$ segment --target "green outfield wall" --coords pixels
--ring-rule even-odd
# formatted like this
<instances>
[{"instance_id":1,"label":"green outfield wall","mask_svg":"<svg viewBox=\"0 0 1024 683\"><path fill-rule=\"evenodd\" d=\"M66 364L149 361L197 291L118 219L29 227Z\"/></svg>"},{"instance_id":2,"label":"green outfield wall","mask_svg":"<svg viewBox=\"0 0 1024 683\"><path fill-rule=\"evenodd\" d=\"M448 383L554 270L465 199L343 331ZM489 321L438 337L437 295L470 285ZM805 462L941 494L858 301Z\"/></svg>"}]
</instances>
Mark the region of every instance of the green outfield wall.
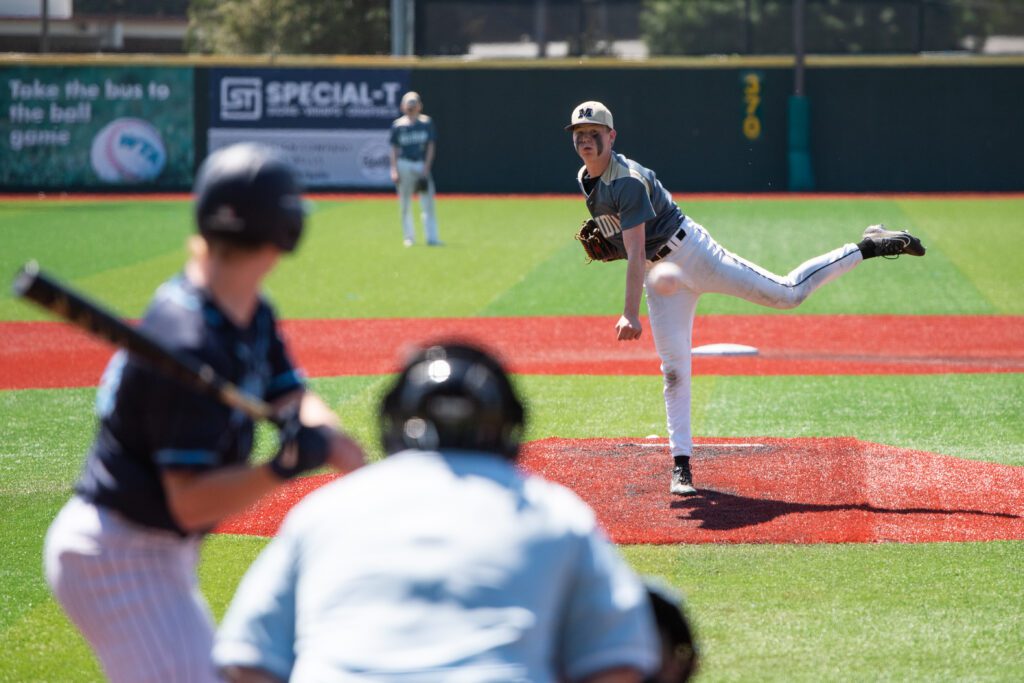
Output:
<instances>
[{"instance_id":1,"label":"green outfield wall","mask_svg":"<svg viewBox=\"0 0 1024 683\"><path fill-rule=\"evenodd\" d=\"M655 169L667 187L676 192L780 192L788 189L788 114L794 74L787 58L687 58L634 62L612 60L475 62L435 59L332 58L311 59L0 56L3 151L0 184L7 190L186 189L191 179L181 169L194 166L210 147L247 136L268 140L288 128L283 144L304 160L322 164L308 173L313 189L386 189L384 130L391 113L397 114L396 90L417 89L437 126L439 138L435 178L440 191L482 193L572 192L578 161L562 128L576 102L602 99L614 111L620 151ZM805 89L809 105L809 154L816 189L823 191L1024 191L1024 58L925 56L921 57L808 58ZM99 133L114 120L141 119L166 132L160 173L153 175L160 151L145 148L144 163L129 158L104 165ZM139 126L128 131L128 142L148 143Z\"/></svg>"}]
</instances>

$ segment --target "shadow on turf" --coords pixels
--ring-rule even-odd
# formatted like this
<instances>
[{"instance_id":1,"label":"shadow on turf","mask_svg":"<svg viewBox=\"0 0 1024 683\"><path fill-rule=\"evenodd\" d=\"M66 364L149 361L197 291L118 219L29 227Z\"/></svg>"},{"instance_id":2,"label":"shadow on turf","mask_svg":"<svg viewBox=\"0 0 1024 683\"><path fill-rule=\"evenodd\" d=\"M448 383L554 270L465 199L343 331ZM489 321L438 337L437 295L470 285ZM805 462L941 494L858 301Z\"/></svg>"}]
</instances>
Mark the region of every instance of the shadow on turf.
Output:
<instances>
[{"instance_id":1,"label":"shadow on turf","mask_svg":"<svg viewBox=\"0 0 1024 683\"><path fill-rule=\"evenodd\" d=\"M1021 515L976 510L919 508L883 508L864 503L854 504L808 504L746 497L710 490L699 490L697 495L679 499L671 503L670 508L678 510L691 510L690 514L678 518L700 521L703 529L725 531L765 523L784 515L803 513L856 510L875 513L903 515L924 514L953 515L973 515L1011 519L1019 519Z\"/></svg>"}]
</instances>

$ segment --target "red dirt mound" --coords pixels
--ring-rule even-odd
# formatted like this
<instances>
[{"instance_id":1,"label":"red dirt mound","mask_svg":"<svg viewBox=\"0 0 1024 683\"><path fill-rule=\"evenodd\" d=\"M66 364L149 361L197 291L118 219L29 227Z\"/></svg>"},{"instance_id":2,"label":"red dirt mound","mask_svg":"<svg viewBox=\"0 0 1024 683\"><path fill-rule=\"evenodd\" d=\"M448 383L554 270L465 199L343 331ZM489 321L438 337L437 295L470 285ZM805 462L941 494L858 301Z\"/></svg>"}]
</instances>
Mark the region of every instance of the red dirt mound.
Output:
<instances>
[{"instance_id":1,"label":"red dirt mound","mask_svg":"<svg viewBox=\"0 0 1024 683\"><path fill-rule=\"evenodd\" d=\"M546 439L526 444L522 460L524 467L573 489L595 509L602 524L615 543L789 543L981 541L1015 539L1024 540L1024 468L972 461L845 438L772 439L699 439L693 461L694 479L700 494L684 499L667 493L671 464L664 439ZM218 527L220 533L274 535L288 509L310 491L333 479L330 475L300 480Z\"/></svg>"}]
</instances>

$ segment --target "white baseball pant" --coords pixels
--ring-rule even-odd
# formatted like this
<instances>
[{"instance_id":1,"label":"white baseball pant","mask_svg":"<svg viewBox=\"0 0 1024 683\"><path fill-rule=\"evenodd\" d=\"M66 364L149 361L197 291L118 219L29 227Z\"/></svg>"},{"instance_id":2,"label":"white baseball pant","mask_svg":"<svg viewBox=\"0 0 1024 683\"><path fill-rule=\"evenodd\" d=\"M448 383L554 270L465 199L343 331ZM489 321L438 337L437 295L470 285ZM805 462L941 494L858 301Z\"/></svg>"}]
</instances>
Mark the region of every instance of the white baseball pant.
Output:
<instances>
[{"instance_id":1,"label":"white baseball pant","mask_svg":"<svg viewBox=\"0 0 1024 683\"><path fill-rule=\"evenodd\" d=\"M213 683L221 680L212 663L213 620L198 588L196 569L200 541L194 538L184 539L171 532L149 529L133 524L117 514L74 496L63 508L50 527L45 540L44 561L47 580L58 602L92 647L109 682L186 682Z\"/></svg>"},{"instance_id":2,"label":"white baseball pant","mask_svg":"<svg viewBox=\"0 0 1024 683\"><path fill-rule=\"evenodd\" d=\"M727 294L764 306L782 309L794 308L818 288L852 269L863 260L857 245L848 244L805 262L785 276L776 275L724 249L702 227L686 217L682 226L687 234L677 248L663 259L680 265L684 276L684 286L670 296L659 295L645 283L651 331L661 363L670 447L672 456L692 454L691 403L691 352L693 323L699 297L706 292ZM648 274L653 264L647 263Z\"/></svg>"},{"instance_id":3,"label":"white baseball pant","mask_svg":"<svg viewBox=\"0 0 1024 683\"><path fill-rule=\"evenodd\" d=\"M415 231L412 210L412 198L416 191L416 185L424 174L424 162L399 158L396 165L398 174L397 192L399 197L399 204L403 235L404 240L415 241ZM432 177L428 179L428 190L420 194L421 218L427 243L435 243L439 241L435 207L435 186Z\"/></svg>"}]
</instances>

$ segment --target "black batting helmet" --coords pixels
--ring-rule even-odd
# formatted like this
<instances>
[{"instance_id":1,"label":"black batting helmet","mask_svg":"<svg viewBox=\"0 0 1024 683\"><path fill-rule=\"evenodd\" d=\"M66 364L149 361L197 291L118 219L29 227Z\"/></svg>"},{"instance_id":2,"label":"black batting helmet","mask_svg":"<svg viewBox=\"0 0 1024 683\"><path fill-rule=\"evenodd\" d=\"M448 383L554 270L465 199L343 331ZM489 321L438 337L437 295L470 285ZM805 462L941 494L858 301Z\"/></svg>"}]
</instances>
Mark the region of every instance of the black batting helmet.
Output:
<instances>
[{"instance_id":1,"label":"black batting helmet","mask_svg":"<svg viewBox=\"0 0 1024 683\"><path fill-rule=\"evenodd\" d=\"M481 349L461 343L444 343L431 346L419 352L407 363L381 405L380 420L383 445L388 454L409 448L433 449L459 449L498 453L512 460L517 455L524 419L524 409L515 392L504 369L497 360Z\"/></svg>"},{"instance_id":2,"label":"black batting helmet","mask_svg":"<svg viewBox=\"0 0 1024 683\"><path fill-rule=\"evenodd\" d=\"M194 188L196 220L200 235L246 245L272 244L287 252L294 251L302 232L304 223L304 210L300 186L292 168L273 148L253 143L240 143L215 151L200 166Z\"/></svg>"}]
</instances>

